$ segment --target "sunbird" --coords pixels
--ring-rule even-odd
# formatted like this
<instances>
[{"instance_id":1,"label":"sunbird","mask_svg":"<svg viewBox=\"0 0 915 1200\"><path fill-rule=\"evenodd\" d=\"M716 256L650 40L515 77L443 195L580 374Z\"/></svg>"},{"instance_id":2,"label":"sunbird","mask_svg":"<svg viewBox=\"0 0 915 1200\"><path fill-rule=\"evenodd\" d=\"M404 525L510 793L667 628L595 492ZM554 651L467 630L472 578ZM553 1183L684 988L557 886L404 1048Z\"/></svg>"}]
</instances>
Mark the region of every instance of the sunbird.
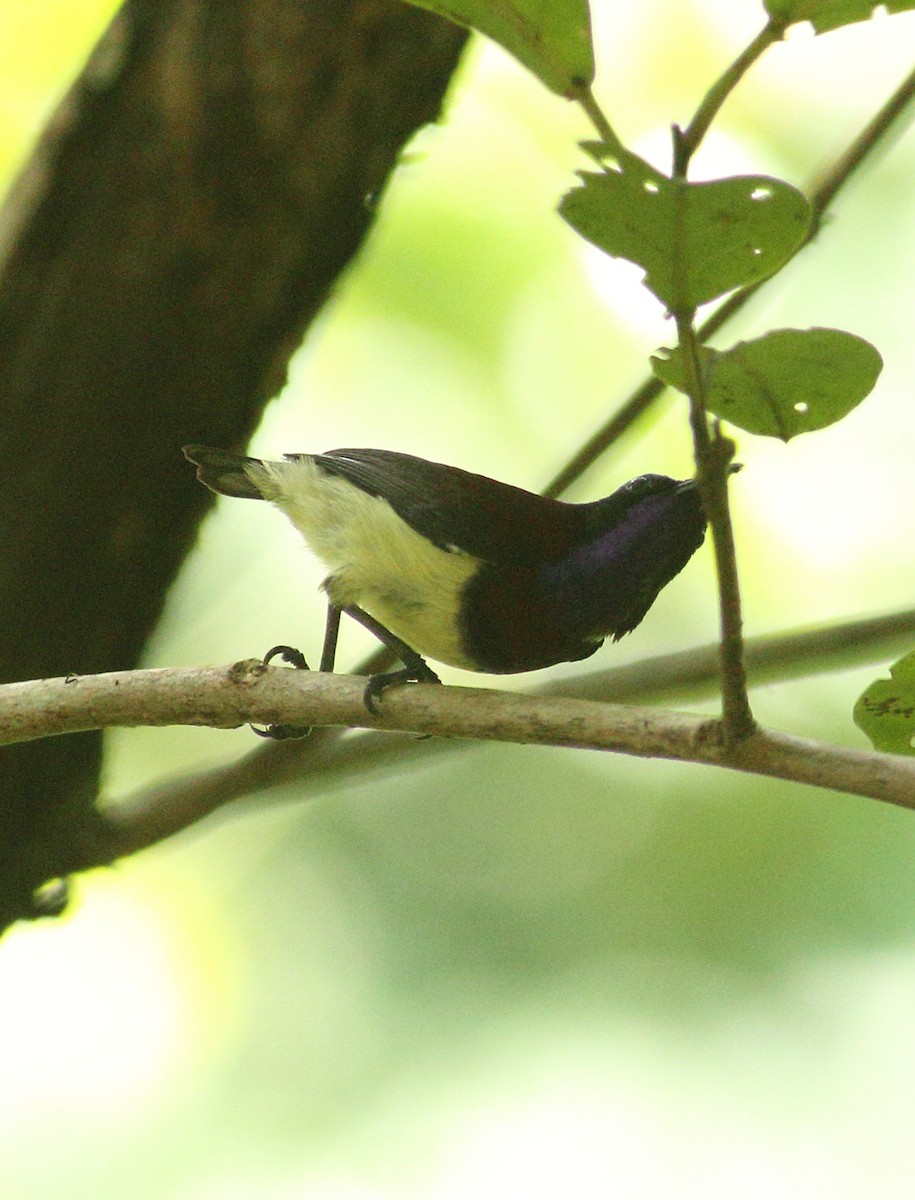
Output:
<instances>
[{"instance_id":1,"label":"sunbird","mask_svg":"<svg viewBox=\"0 0 915 1200\"><path fill-rule=\"evenodd\" d=\"M404 668L371 676L364 701L371 712L387 687L406 682L440 682L425 658L471 671L501 674L521 673L591 656L608 637L616 641L639 625L661 590L681 571L704 540L706 523L696 482L649 473L635 478L605 498L586 503L570 503L544 497L482 475L399 452L377 449L339 449L320 454L288 454L280 461L264 461L205 446L188 445L182 451L197 468L197 479L217 494L271 502L285 514L329 572L322 584L329 604L320 670L333 671L340 618L344 613L368 629L398 656Z\"/></svg>"}]
</instances>

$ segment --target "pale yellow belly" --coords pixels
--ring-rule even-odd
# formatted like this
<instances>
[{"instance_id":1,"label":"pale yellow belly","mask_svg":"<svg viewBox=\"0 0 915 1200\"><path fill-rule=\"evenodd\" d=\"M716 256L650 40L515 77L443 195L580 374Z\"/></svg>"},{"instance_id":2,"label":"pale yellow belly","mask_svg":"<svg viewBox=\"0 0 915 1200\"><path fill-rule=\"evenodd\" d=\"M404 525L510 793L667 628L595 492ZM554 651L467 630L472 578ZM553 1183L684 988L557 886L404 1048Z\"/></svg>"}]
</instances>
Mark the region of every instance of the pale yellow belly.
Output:
<instances>
[{"instance_id":1,"label":"pale yellow belly","mask_svg":"<svg viewBox=\"0 0 915 1200\"><path fill-rule=\"evenodd\" d=\"M286 514L330 573L323 584L331 600L340 607L356 604L420 654L442 663L467 669L474 669L461 644L458 628L458 610L463 587L480 566L480 559L458 550L446 552L405 524L385 500L370 495L343 480L329 476L308 459L265 465L255 478L264 495Z\"/></svg>"}]
</instances>

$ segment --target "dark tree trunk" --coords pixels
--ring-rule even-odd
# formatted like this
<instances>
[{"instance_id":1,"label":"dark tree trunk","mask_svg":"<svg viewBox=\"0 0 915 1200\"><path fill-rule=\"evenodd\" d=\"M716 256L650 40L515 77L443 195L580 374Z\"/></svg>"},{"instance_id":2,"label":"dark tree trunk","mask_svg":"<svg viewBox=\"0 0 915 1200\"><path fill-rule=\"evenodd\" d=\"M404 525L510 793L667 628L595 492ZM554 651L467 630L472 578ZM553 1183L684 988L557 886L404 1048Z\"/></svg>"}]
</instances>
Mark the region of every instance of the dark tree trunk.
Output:
<instances>
[{"instance_id":1,"label":"dark tree trunk","mask_svg":"<svg viewBox=\"0 0 915 1200\"><path fill-rule=\"evenodd\" d=\"M182 443L203 441L232 448L244 445L266 402L282 384L288 358L367 231L372 216L366 197L378 195L410 134L435 117L466 35L455 27L395 0L127 0L58 113L6 204L0 263L0 676L4 681L135 666L209 500L179 454ZM34 888L97 855L101 825L93 820L100 753L100 737L88 734L0 749L0 927L33 909Z\"/></svg>"}]
</instances>

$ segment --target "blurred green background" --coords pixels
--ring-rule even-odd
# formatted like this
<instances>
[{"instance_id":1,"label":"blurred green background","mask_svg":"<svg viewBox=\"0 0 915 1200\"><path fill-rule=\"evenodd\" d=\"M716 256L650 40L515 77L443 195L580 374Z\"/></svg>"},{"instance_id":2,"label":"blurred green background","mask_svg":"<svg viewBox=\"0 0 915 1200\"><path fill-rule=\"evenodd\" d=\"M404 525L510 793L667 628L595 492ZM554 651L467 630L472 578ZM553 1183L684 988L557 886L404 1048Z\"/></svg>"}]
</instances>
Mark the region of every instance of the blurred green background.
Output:
<instances>
[{"instance_id":1,"label":"blurred green background","mask_svg":"<svg viewBox=\"0 0 915 1200\"><path fill-rule=\"evenodd\" d=\"M63 921L15 929L0 945L0 1195L17 1200L129 1196L134 1200L348 1200L593 1197L911 1197L911 1132L915 1118L915 816L868 801L697 768L546 749L480 746L302 800L292 785L81 883ZM647 355L674 334L632 269L579 244L552 211L579 165L586 121L493 47L477 44L465 63L446 123L419 136L390 187L370 243L311 333L253 445L265 455L359 444L403 449L537 489L643 376ZM740 436L735 511L749 634L912 605L915 217L915 136L908 132L843 194L824 233L717 343L784 326L837 325L873 340L887 364L876 391L842 424L784 446ZM698 176L765 170L801 184L837 154L912 66L915 14L776 46L729 103L696 164ZM319 571L281 518L266 507L223 501L206 524L147 657L148 666L230 662L286 640L316 656L323 626ZM709 84L763 22L753 0L595 0L599 98L623 138L665 166L670 122L685 123ZM113 0L6 0L0 11L0 161L7 180L113 9ZM108 741L105 793L112 801L168 774L232 760L253 747L250 732L121 730ZM862 746L850 712L878 667L753 691L758 718L780 728ZM629 661L712 639L716 625L708 549L670 586L637 633L585 666ZM689 438L681 403L672 399L576 487L575 498L595 498L642 471L689 474ZM346 629L340 661L353 663L370 645L361 630Z\"/></svg>"}]
</instances>

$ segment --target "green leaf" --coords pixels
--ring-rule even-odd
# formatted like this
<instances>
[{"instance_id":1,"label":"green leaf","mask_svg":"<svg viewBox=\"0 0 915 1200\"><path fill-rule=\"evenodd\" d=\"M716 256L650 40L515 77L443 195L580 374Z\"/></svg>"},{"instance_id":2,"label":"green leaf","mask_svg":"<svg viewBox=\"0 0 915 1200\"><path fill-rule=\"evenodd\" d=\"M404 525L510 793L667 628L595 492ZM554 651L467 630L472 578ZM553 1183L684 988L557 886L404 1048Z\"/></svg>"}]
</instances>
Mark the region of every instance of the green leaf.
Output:
<instances>
[{"instance_id":1,"label":"green leaf","mask_svg":"<svg viewBox=\"0 0 915 1200\"><path fill-rule=\"evenodd\" d=\"M848 24L870 19L877 7L881 8L892 14L915 8L915 0L765 0L766 10L774 21L784 27L797 22L809 21L817 33L824 33Z\"/></svg>"},{"instance_id":2,"label":"green leaf","mask_svg":"<svg viewBox=\"0 0 915 1200\"><path fill-rule=\"evenodd\" d=\"M838 421L858 405L873 388L883 365L878 351L866 340L839 330L816 328L803 331L790 329L773 331L755 340L738 343L722 353L704 347L699 358L705 382L707 408L717 416L749 432L788 440L798 434L820 429ZM664 382L684 391L682 355L676 350L652 361L653 370Z\"/></svg>"},{"instance_id":3,"label":"green leaf","mask_svg":"<svg viewBox=\"0 0 915 1200\"><path fill-rule=\"evenodd\" d=\"M890 668L891 679L876 679L858 699L854 709L854 721L870 740L876 749L899 754L915 755L913 743L915 736L915 651L903 657Z\"/></svg>"},{"instance_id":4,"label":"green leaf","mask_svg":"<svg viewBox=\"0 0 915 1200\"><path fill-rule=\"evenodd\" d=\"M554 92L569 97L590 85L594 77L594 62L590 23L590 14L587 0L410 0L408 1L484 34L507 50Z\"/></svg>"},{"instance_id":5,"label":"green leaf","mask_svg":"<svg viewBox=\"0 0 915 1200\"><path fill-rule=\"evenodd\" d=\"M584 147L603 164L602 173L580 172L583 184L567 193L560 205L560 215L582 236L609 254L627 259L645 268L645 284L671 312L684 313L722 294L762 279L776 271L803 242L810 223L810 208L801 193L783 181L763 176L745 176L700 183L689 183L667 177L636 156L594 142Z\"/></svg>"}]
</instances>

